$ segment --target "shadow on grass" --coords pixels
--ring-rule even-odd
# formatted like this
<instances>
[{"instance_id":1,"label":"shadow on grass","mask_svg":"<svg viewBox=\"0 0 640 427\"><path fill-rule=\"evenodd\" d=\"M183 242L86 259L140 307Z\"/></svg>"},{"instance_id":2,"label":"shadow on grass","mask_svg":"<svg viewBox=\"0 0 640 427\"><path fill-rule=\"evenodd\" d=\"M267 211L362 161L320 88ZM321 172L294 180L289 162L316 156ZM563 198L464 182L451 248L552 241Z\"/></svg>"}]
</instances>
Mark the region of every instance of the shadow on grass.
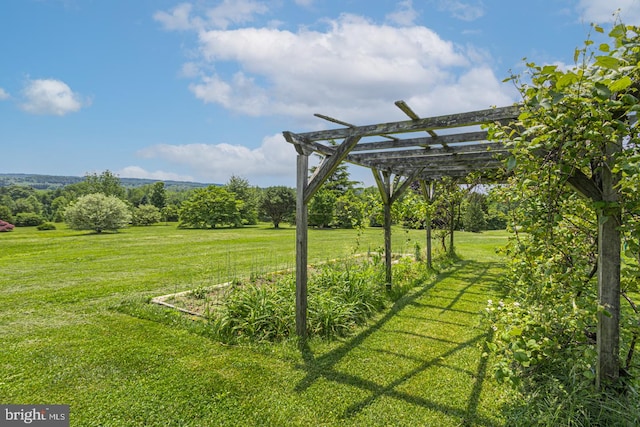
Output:
<instances>
[{"instance_id":1,"label":"shadow on grass","mask_svg":"<svg viewBox=\"0 0 640 427\"><path fill-rule=\"evenodd\" d=\"M473 288L499 279L496 274L491 274L492 269L499 269L499 264L468 261L459 261L453 270L438 276L434 283L427 284L421 289L398 300L388 312L371 326L333 350L316 357L307 343L300 343L304 365L299 368L306 370L306 375L295 387L296 392L303 392L320 379L358 388L369 393L367 398L354 402L345 409L341 417L349 419L384 397L388 397L439 412L444 415L457 417L463 425L494 425L495 421L479 414L478 410L482 389L487 373L487 358L481 356L493 334L491 330L477 333L461 342L433 336L428 333L393 327L380 331L394 318L403 316L402 311L423 308L443 315L445 319L431 319L410 314L405 317L423 329L429 329L423 324L432 321L442 323L441 329L454 325L468 330L478 323L481 302L474 302L480 308L476 311L456 308L463 296ZM415 366L405 372L397 372L392 379L383 383L342 371L337 367L343 359L348 358L353 350L364 345L365 341L377 333L389 333L405 335L412 338L437 342L446 347L445 351L418 356L406 355L394 350L376 349L372 351L411 361ZM431 369L444 367L471 377L473 384L464 407L414 394L403 390L405 384ZM470 348L475 348L478 354L478 362L474 371L445 363L459 353ZM455 295L445 298L442 294L451 292L449 282L457 283ZM469 318L470 322L458 322L460 316ZM385 366L374 366L370 370L384 370ZM442 300L442 304L431 303L432 299ZM425 384L425 387L442 386L441 384ZM430 300L431 292L439 294ZM446 319L447 314L455 319Z\"/></svg>"}]
</instances>

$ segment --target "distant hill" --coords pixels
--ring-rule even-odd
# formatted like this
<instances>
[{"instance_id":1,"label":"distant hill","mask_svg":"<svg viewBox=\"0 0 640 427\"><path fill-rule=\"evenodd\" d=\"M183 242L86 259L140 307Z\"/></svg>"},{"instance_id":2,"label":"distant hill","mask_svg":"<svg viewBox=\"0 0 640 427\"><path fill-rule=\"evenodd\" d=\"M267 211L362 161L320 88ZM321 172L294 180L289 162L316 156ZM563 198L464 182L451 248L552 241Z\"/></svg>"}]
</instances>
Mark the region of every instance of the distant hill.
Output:
<instances>
[{"instance_id":1,"label":"distant hill","mask_svg":"<svg viewBox=\"0 0 640 427\"><path fill-rule=\"evenodd\" d=\"M67 176L41 175L37 174L6 174L0 173L0 187L15 185L28 186L35 189L50 190L60 188L72 184L83 181L85 177ZM179 190L206 187L210 185L219 185L217 184L164 180L166 190ZM131 178L119 178L122 184L126 188L133 188L151 184L162 180Z\"/></svg>"}]
</instances>

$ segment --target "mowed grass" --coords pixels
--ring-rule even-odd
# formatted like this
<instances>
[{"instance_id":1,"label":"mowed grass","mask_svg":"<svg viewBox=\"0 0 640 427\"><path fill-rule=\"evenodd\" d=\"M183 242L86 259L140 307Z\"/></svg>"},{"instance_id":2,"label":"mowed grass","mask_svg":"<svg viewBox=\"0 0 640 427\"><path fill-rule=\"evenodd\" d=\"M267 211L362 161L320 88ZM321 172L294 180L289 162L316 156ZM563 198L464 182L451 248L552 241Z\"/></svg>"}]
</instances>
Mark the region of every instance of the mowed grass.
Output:
<instances>
[{"instance_id":1,"label":"mowed grass","mask_svg":"<svg viewBox=\"0 0 640 427\"><path fill-rule=\"evenodd\" d=\"M301 348L295 342L255 345L225 346L183 326L184 322L154 321L125 314L121 305L155 296L295 266L295 229L286 227L277 231L265 225L240 229L182 230L171 224L124 230L118 233L95 235L64 229L42 232L27 227L0 234L0 404L71 404L71 426L122 426L363 425L502 425L501 406L509 397L509 392L493 381L482 353L489 332L479 321L488 298L497 298L492 286L502 273L502 260L494 251L505 242L506 234L498 231L479 234L456 233L457 249L462 259L457 265L403 297L351 337L330 343L313 339ZM317 262L383 247L383 235L381 230L310 230L309 262ZM413 253L416 241L424 248L424 232L394 229L394 251ZM167 311L168 320L180 315Z\"/></svg>"}]
</instances>

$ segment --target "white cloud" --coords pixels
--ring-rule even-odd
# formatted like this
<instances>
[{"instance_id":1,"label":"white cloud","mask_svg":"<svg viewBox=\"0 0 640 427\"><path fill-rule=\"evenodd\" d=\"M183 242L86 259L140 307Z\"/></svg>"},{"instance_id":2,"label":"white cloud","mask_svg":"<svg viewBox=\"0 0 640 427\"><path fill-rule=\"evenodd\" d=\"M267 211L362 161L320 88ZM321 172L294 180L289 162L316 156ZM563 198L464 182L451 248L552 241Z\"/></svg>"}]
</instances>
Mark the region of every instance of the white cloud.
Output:
<instances>
[{"instance_id":1,"label":"white cloud","mask_svg":"<svg viewBox=\"0 0 640 427\"><path fill-rule=\"evenodd\" d=\"M613 0L609 1L595 0L580 0L578 7L582 17L586 22L605 23L612 23L615 19L614 14L619 8L620 12L620 17L625 24L632 25L636 25L640 24L640 3L636 0Z\"/></svg>"},{"instance_id":2,"label":"white cloud","mask_svg":"<svg viewBox=\"0 0 640 427\"><path fill-rule=\"evenodd\" d=\"M311 7L314 2L314 0L294 0L295 3L300 6L307 7Z\"/></svg>"},{"instance_id":3,"label":"white cloud","mask_svg":"<svg viewBox=\"0 0 640 427\"><path fill-rule=\"evenodd\" d=\"M397 10L391 13L386 16L386 20L392 23L402 26L408 26L413 25L418 16L418 12L413 8L412 0L404 0L398 3Z\"/></svg>"},{"instance_id":4,"label":"white cloud","mask_svg":"<svg viewBox=\"0 0 640 427\"><path fill-rule=\"evenodd\" d=\"M28 81L22 93L24 97L24 102L20 105L24 111L35 114L52 115L62 116L72 112L78 111L84 106L90 103L83 100L79 94L73 92L67 84L59 80L51 79L38 79Z\"/></svg>"},{"instance_id":5,"label":"white cloud","mask_svg":"<svg viewBox=\"0 0 640 427\"><path fill-rule=\"evenodd\" d=\"M257 15L262 15L269 12L268 7L263 3L253 0L223 0L220 4L215 7L204 10L205 17L193 16L194 8L192 4L188 3L181 3L169 12L161 11L156 12L153 17L157 21L161 23L166 30L202 30L209 28L225 29L232 24L244 24L253 21Z\"/></svg>"},{"instance_id":6,"label":"white cloud","mask_svg":"<svg viewBox=\"0 0 640 427\"><path fill-rule=\"evenodd\" d=\"M5 100L9 98L10 98L9 92L8 94L3 88L0 88L0 100Z\"/></svg>"},{"instance_id":7,"label":"white cloud","mask_svg":"<svg viewBox=\"0 0 640 427\"><path fill-rule=\"evenodd\" d=\"M160 144L148 147L138 152L140 156L147 158L159 158L167 162L182 166L186 166L197 174L199 178L210 182L225 183L232 175L241 176L260 186L268 186L270 181L287 182L295 182L295 149L285 141L281 133L265 138L260 147L252 149L239 145L233 145L225 143L217 144L188 144L180 145Z\"/></svg>"},{"instance_id":8,"label":"white cloud","mask_svg":"<svg viewBox=\"0 0 640 427\"><path fill-rule=\"evenodd\" d=\"M160 171L153 171L155 172L148 171L138 166L129 166L115 172L117 175L124 178L135 178L148 179L161 180L184 181L194 181L194 177L187 175L182 175L170 172Z\"/></svg>"},{"instance_id":9,"label":"white cloud","mask_svg":"<svg viewBox=\"0 0 640 427\"><path fill-rule=\"evenodd\" d=\"M225 29L231 24L241 24L253 21L255 15L259 15L266 14L269 10L265 4L252 0L224 0L221 4L207 11L208 22L215 28Z\"/></svg>"},{"instance_id":10,"label":"white cloud","mask_svg":"<svg viewBox=\"0 0 640 427\"><path fill-rule=\"evenodd\" d=\"M476 0L472 2L468 1L452 0L437 0L439 10L448 12L455 18L465 21L473 21L483 16L485 12L485 6L481 0Z\"/></svg>"},{"instance_id":11,"label":"white cloud","mask_svg":"<svg viewBox=\"0 0 640 427\"><path fill-rule=\"evenodd\" d=\"M433 92L417 95L406 99L407 103L416 111L429 111L435 115L474 110L483 104L487 109L490 105L501 106L510 105L518 95L515 89L505 90L500 81L496 80L492 70L487 67L472 68L466 73L462 75L455 81L445 87L435 88ZM441 102L446 99L446 103Z\"/></svg>"},{"instance_id":12,"label":"white cloud","mask_svg":"<svg viewBox=\"0 0 640 427\"><path fill-rule=\"evenodd\" d=\"M439 37L434 31L421 26L396 27L389 25L377 25L361 17L343 14L338 20L329 21L325 31L299 30L295 32L272 28L248 28L202 31L199 36L202 63L215 66L216 72L199 78L189 86L196 97L207 103L219 104L227 109L251 116L282 115L293 117L308 117L317 112L332 115L347 121L353 120L357 123L388 119L395 100L430 96L434 91L447 92L447 88L464 88L466 83L458 77L477 69L485 70L486 86L497 88L497 94L486 91L483 98L476 98L476 108L485 108L504 98L505 89L501 88L496 77L486 69L484 62L477 62L479 56L477 50L456 45ZM451 95L440 99L439 105L457 104ZM459 95L465 97L463 89Z\"/></svg>"},{"instance_id":13,"label":"white cloud","mask_svg":"<svg viewBox=\"0 0 640 427\"><path fill-rule=\"evenodd\" d=\"M188 30L200 28L202 25L202 20L198 18L191 18L192 5L188 3L181 3L169 12L159 11L154 14L154 19L159 22L168 30Z\"/></svg>"}]
</instances>

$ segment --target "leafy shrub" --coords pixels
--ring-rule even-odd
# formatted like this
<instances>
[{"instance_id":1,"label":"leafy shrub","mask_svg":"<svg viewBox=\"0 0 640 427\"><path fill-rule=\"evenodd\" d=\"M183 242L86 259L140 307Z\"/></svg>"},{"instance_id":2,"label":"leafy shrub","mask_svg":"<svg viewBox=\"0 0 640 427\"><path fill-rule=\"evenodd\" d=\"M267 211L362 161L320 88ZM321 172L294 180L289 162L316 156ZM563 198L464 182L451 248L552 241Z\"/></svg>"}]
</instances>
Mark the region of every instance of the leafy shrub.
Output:
<instances>
[{"instance_id":1,"label":"leafy shrub","mask_svg":"<svg viewBox=\"0 0 640 427\"><path fill-rule=\"evenodd\" d=\"M156 206L149 204L144 204L146 205L141 205L134 209L132 217L132 225L137 226L148 226L157 223L161 221L161 215L160 211Z\"/></svg>"},{"instance_id":2,"label":"leafy shrub","mask_svg":"<svg viewBox=\"0 0 640 427\"><path fill-rule=\"evenodd\" d=\"M66 208L65 213L65 221L71 229L80 230L93 230L99 233L105 230L111 230L115 231L127 225L131 218L128 206L125 202L115 196L107 196L102 193L94 193L83 196Z\"/></svg>"},{"instance_id":3,"label":"leafy shrub","mask_svg":"<svg viewBox=\"0 0 640 427\"><path fill-rule=\"evenodd\" d=\"M56 230L56 225L50 222L45 222L37 226L37 229L42 231L47 230Z\"/></svg>"},{"instance_id":4,"label":"leafy shrub","mask_svg":"<svg viewBox=\"0 0 640 427\"><path fill-rule=\"evenodd\" d=\"M40 215L36 213L30 212L20 212L15 217L15 225L20 227L27 226L37 226L45 222L45 219Z\"/></svg>"},{"instance_id":5,"label":"leafy shrub","mask_svg":"<svg viewBox=\"0 0 640 427\"><path fill-rule=\"evenodd\" d=\"M6 232L11 231L14 229L14 225L2 220L0 220L0 232Z\"/></svg>"}]
</instances>

